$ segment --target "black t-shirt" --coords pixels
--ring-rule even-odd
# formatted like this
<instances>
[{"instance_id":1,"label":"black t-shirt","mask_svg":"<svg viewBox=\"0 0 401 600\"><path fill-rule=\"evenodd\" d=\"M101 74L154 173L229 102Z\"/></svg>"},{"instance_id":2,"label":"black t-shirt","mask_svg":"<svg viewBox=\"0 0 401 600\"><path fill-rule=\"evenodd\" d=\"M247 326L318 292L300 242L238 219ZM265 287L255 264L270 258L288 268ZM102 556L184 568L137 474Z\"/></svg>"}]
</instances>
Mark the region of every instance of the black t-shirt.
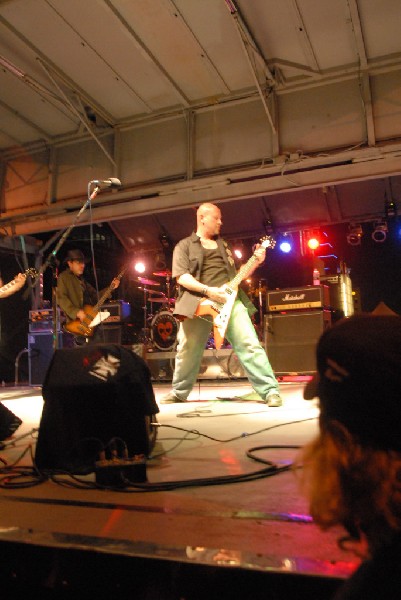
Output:
<instances>
[{"instance_id":1,"label":"black t-shirt","mask_svg":"<svg viewBox=\"0 0 401 600\"><path fill-rule=\"evenodd\" d=\"M204 257L200 280L203 284L210 286L218 287L228 282L229 278L223 258L218 249L207 249L203 248L203 253Z\"/></svg>"}]
</instances>

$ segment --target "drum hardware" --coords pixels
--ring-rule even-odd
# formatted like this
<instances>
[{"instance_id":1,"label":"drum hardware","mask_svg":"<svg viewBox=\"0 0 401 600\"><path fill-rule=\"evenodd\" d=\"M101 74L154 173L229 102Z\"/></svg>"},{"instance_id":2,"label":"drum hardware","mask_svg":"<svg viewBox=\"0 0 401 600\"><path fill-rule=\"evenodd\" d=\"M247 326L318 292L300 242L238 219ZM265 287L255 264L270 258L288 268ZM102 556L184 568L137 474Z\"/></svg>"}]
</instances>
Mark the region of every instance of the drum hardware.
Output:
<instances>
[{"instance_id":1,"label":"drum hardware","mask_svg":"<svg viewBox=\"0 0 401 600\"><path fill-rule=\"evenodd\" d=\"M139 338L140 342L146 345L146 346L150 344L151 340L150 335L150 331L148 325L150 316L148 314L147 303L149 298L149 294L150 290L149 291L146 285L143 280L144 286L140 289L142 289L144 296L144 302L143 306L144 316L144 325L140 333Z\"/></svg>"},{"instance_id":2,"label":"drum hardware","mask_svg":"<svg viewBox=\"0 0 401 600\"><path fill-rule=\"evenodd\" d=\"M149 279L141 277L139 277L135 280L137 281L145 286L150 286L148 285L154 286L158 286L161 284L156 281Z\"/></svg>"},{"instance_id":3,"label":"drum hardware","mask_svg":"<svg viewBox=\"0 0 401 600\"><path fill-rule=\"evenodd\" d=\"M153 275L166 278L166 298L165 302L169 305L174 303L175 299L171 297L171 277L172 273L170 270L166 269L167 270L154 272Z\"/></svg>"},{"instance_id":4,"label":"drum hardware","mask_svg":"<svg viewBox=\"0 0 401 600\"><path fill-rule=\"evenodd\" d=\"M149 301L152 303L174 304L175 303L175 299L173 298L166 299L168 298L165 296L162 298L149 297Z\"/></svg>"},{"instance_id":5,"label":"drum hardware","mask_svg":"<svg viewBox=\"0 0 401 600\"><path fill-rule=\"evenodd\" d=\"M172 274L171 271L167 270L163 271L161 271L155 272L153 274L154 276L163 277L171 277Z\"/></svg>"}]
</instances>

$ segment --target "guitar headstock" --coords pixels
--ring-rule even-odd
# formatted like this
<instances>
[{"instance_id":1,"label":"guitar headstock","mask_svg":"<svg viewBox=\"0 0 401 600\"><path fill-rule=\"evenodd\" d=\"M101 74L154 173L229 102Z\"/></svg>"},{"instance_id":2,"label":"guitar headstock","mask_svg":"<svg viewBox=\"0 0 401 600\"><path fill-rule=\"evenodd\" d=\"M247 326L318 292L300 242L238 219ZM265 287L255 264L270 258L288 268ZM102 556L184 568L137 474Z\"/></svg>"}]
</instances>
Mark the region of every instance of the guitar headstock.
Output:
<instances>
[{"instance_id":1,"label":"guitar headstock","mask_svg":"<svg viewBox=\"0 0 401 600\"><path fill-rule=\"evenodd\" d=\"M276 242L272 236L268 236L266 235L260 239L260 245L265 248L269 248L273 249L275 247L276 243Z\"/></svg>"},{"instance_id":2,"label":"guitar headstock","mask_svg":"<svg viewBox=\"0 0 401 600\"><path fill-rule=\"evenodd\" d=\"M37 278L39 274L36 268L30 268L26 270L24 274L27 276L29 276L34 279L36 279Z\"/></svg>"}]
</instances>

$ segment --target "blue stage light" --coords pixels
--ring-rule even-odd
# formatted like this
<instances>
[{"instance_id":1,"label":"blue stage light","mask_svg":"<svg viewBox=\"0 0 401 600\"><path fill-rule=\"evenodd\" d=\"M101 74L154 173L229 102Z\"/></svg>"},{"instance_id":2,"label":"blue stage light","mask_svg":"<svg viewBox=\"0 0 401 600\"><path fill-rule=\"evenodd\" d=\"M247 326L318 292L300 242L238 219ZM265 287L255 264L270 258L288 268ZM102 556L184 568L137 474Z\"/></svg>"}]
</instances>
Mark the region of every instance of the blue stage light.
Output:
<instances>
[{"instance_id":1,"label":"blue stage light","mask_svg":"<svg viewBox=\"0 0 401 600\"><path fill-rule=\"evenodd\" d=\"M278 246L281 252L288 254L289 253L293 250L293 238L291 234L289 233L283 233L280 237L278 241Z\"/></svg>"},{"instance_id":2,"label":"blue stage light","mask_svg":"<svg viewBox=\"0 0 401 600\"><path fill-rule=\"evenodd\" d=\"M284 253L287 253L291 252L292 248L292 247L291 243L288 240L280 242L279 247L280 251Z\"/></svg>"}]
</instances>

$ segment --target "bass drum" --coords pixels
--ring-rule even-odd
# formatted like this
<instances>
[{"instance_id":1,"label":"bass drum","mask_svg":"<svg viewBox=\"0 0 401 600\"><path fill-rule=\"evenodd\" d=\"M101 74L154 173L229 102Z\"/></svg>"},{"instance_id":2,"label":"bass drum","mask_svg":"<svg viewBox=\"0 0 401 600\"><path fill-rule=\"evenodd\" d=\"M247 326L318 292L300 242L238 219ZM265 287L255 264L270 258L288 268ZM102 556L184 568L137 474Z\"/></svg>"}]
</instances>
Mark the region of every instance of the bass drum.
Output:
<instances>
[{"instance_id":1,"label":"bass drum","mask_svg":"<svg viewBox=\"0 0 401 600\"><path fill-rule=\"evenodd\" d=\"M154 346L160 350L165 351L174 350L176 346L179 323L170 311L161 311L155 315L151 323L151 338Z\"/></svg>"}]
</instances>

